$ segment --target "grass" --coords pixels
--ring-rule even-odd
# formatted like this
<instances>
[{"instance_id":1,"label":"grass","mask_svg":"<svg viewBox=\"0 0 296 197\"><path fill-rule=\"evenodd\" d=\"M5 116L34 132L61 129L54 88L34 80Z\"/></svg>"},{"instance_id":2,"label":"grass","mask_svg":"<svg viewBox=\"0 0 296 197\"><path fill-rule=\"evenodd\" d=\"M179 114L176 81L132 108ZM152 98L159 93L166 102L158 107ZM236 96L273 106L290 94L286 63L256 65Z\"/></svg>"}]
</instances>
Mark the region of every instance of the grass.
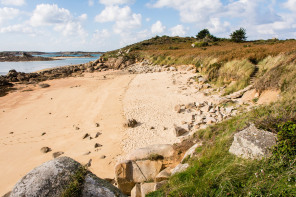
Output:
<instances>
[{"instance_id":1,"label":"grass","mask_svg":"<svg viewBox=\"0 0 296 197\"><path fill-rule=\"evenodd\" d=\"M292 119L296 114L296 106L294 101L292 108L288 101L282 101L282 102L259 108L210 127L204 130L200 130L195 134L195 138L203 139L204 144L200 150L198 150L197 157L189 160L190 168L184 172L175 175L170 178L168 184L160 190L150 194L147 196L270 196L296 196L296 162L295 153L288 161L284 161L281 157L276 157L266 158L262 160L247 160L236 157L228 152L230 146L232 142L234 133L246 127L250 122L254 122L258 127L263 128L278 132L279 127L274 128L274 122L279 125ZM285 115L286 119L278 118ZM267 125L266 119L270 120Z\"/></svg>"},{"instance_id":2,"label":"grass","mask_svg":"<svg viewBox=\"0 0 296 197\"><path fill-rule=\"evenodd\" d=\"M140 61L144 59L150 60L153 64L162 65L195 65L201 72L207 76L211 83L219 87L226 85L225 95L229 94L244 88L250 84L250 78L255 68L254 65L258 65L259 69L258 76L263 76L255 85L258 90L263 91L270 88L279 89L285 89L288 83L294 83L296 78L296 68L294 70L296 55L296 40L279 40L275 39L251 41L240 43L235 43L225 39L220 39L216 42L210 44L209 46L192 48L192 44L199 41L192 37L177 37L159 36L122 48L121 51L131 51L123 55ZM116 57L120 50L104 53L103 58ZM275 82L278 77L282 77L280 83ZM285 81L283 75L288 75L289 79ZM291 68L286 67L290 62ZM291 70L295 71L291 73Z\"/></svg>"},{"instance_id":3,"label":"grass","mask_svg":"<svg viewBox=\"0 0 296 197\"><path fill-rule=\"evenodd\" d=\"M62 197L80 197L82 192L83 186L85 179L85 177L87 173L87 168L83 167L80 167L72 177L71 180L71 182L64 191L62 195Z\"/></svg>"}]
</instances>

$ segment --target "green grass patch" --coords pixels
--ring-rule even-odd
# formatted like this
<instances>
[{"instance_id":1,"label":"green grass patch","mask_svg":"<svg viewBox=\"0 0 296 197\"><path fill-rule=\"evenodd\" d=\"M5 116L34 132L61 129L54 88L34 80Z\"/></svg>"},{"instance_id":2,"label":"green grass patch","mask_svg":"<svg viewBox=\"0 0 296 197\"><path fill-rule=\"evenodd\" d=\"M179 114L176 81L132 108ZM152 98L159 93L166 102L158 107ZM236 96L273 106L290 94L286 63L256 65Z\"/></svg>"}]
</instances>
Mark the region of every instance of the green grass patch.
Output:
<instances>
[{"instance_id":1,"label":"green grass patch","mask_svg":"<svg viewBox=\"0 0 296 197\"><path fill-rule=\"evenodd\" d=\"M71 180L71 182L64 191L62 195L62 197L80 197L82 192L83 186L85 179L85 177L87 173L87 169L84 167L80 167L72 177Z\"/></svg>"},{"instance_id":2,"label":"green grass patch","mask_svg":"<svg viewBox=\"0 0 296 197\"><path fill-rule=\"evenodd\" d=\"M175 175L170 178L168 184L158 191L150 194L147 196L245 196L296 196L296 170L295 166L296 162L295 155L296 124L292 121L293 117L296 113L296 104L288 107L288 103L283 101L269 106L261 107L205 129L198 131L195 137L203 140L204 144L197 154L197 158L189 159L190 168L183 172ZM248 160L239 158L229 153L229 149L233 140L233 135L237 132L248 126L249 122L255 122L257 127L272 127L268 130L273 130L275 126L265 124L263 120L269 117L274 120L277 118L281 120L276 122L277 127L274 131L278 133L279 145L274 148L272 157L261 160ZM279 118L285 114L290 120Z\"/></svg>"}]
</instances>

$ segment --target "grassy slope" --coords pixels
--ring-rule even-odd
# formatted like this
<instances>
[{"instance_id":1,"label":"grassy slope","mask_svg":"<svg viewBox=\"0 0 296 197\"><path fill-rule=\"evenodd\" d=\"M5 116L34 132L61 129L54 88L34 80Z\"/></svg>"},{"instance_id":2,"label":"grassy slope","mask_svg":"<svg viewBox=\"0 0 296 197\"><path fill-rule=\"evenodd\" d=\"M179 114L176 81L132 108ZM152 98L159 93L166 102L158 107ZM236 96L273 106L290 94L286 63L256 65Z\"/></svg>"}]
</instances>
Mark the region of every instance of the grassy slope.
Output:
<instances>
[{"instance_id":1,"label":"grassy slope","mask_svg":"<svg viewBox=\"0 0 296 197\"><path fill-rule=\"evenodd\" d=\"M180 38L158 37L125 47L123 50L131 49L129 56L139 59L148 59L156 64L178 65L185 64L194 64L198 70L208 78L211 83L218 86L227 85L226 93L230 93L245 87L250 83L250 79L256 64L259 69L254 86L257 90L262 91L269 89L281 89L282 100L267 106L263 106L203 130L198 130L194 137L203 140L204 146L196 150L198 156L189 160L190 168L184 172L171 177L168 184L160 190L148 196L265 196L269 195L278 196L296 196L296 143L292 144L292 156L288 157L286 152L275 149L272 157L261 161L240 159L232 155L228 152L235 133L253 122L260 128L276 133L280 131L280 125L289 121L296 122L296 40L279 41L275 40L234 43L227 41L221 41L205 48L192 48L190 44L196 41L192 38ZM296 127L292 127L293 133L289 138L296 139ZM114 56L118 51L107 53L105 57ZM283 150L290 150L284 146Z\"/></svg>"},{"instance_id":2,"label":"grassy slope","mask_svg":"<svg viewBox=\"0 0 296 197\"><path fill-rule=\"evenodd\" d=\"M247 160L238 158L228 152L230 146L232 142L234 133L244 128L251 122L255 122L258 127L266 129L270 129L276 132L278 131L278 125L292 119L296 114L295 102L283 101L278 103L256 109L252 111L215 125L204 130L197 131L195 138L203 139L204 147L196 149L197 157L189 160L190 168L184 172L171 177L168 184L162 189L147 196L267 196L271 195L276 196L296 196L296 165L295 155L289 160L284 159L285 154L281 154L281 158L273 157L261 161L253 160ZM285 117L284 119L279 117Z\"/></svg>"},{"instance_id":3,"label":"grassy slope","mask_svg":"<svg viewBox=\"0 0 296 197\"><path fill-rule=\"evenodd\" d=\"M276 40L256 41L240 43L234 43L227 40L223 40L216 42L209 43L210 46L198 48L192 48L191 44L197 41L193 38L170 37L164 36L162 37L157 37L134 44L123 48L122 51L130 50L130 53L125 55L139 60L143 59L147 59L155 64L166 65L181 65L188 64L195 65L201 73L207 77L211 83L217 86L232 85L226 88L226 95L245 87L250 84L250 78L255 68L255 65L258 65L261 76L268 80L257 82L257 88L261 90L272 88L280 89L282 85L289 82L283 80L278 84L272 84L267 78L274 79L273 74L267 72L274 67L277 72L281 66L283 62L285 67L288 62L295 66L296 54L296 40L290 40L282 41ZM116 57L119 50L106 53L102 56L105 58L112 57ZM291 81L295 75L290 73ZM285 72L289 73L291 69L286 69ZM274 76L278 78L279 76Z\"/></svg>"}]
</instances>

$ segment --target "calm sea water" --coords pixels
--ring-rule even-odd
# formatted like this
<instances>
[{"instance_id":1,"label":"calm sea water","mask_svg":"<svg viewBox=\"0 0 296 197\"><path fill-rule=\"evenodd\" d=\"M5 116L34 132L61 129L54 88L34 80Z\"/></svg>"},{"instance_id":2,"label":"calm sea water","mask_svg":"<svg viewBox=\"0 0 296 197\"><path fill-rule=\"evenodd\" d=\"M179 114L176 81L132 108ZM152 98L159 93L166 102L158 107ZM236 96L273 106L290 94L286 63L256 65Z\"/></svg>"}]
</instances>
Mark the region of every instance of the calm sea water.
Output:
<instances>
[{"instance_id":1,"label":"calm sea water","mask_svg":"<svg viewBox=\"0 0 296 197\"><path fill-rule=\"evenodd\" d=\"M85 58L71 58L59 60L51 61L41 61L21 62L0 62L0 75L4 75L8 73L9 70L14 69L19 72L26 72L26 73L30 72L34 72L39 70L61 66L72 65L79 64L83 64L88 62L93 61L99 58L99 56L95 56L97 57Z\"/></svg>"}]
</instances>

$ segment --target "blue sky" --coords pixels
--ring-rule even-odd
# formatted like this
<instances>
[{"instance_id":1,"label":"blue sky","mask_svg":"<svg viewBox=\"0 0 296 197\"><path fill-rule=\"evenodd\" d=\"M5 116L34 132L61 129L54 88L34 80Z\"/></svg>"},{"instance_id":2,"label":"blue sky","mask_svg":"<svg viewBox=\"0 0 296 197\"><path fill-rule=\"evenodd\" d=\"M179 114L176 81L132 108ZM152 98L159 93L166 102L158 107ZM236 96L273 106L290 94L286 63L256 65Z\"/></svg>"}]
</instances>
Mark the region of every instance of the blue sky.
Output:
<instances>
[{"instance_id":1,"label":"blue sky","mask_svg":"<svg viewBox=\"0 0 296 197\"><path fill-rule=\"evenodd\" d=\"M201 29L208 28L213 35L220 37L228 37L231 32L241 27L247 30L248 40L259 39L277 38L281 39L296 38L296 0L140 0L18 0L0 0L0 51L9 50L66 51L82 50L87 51L108 51L158 35L181 36L195 36Z\"/></svg>"}]
</instances>

